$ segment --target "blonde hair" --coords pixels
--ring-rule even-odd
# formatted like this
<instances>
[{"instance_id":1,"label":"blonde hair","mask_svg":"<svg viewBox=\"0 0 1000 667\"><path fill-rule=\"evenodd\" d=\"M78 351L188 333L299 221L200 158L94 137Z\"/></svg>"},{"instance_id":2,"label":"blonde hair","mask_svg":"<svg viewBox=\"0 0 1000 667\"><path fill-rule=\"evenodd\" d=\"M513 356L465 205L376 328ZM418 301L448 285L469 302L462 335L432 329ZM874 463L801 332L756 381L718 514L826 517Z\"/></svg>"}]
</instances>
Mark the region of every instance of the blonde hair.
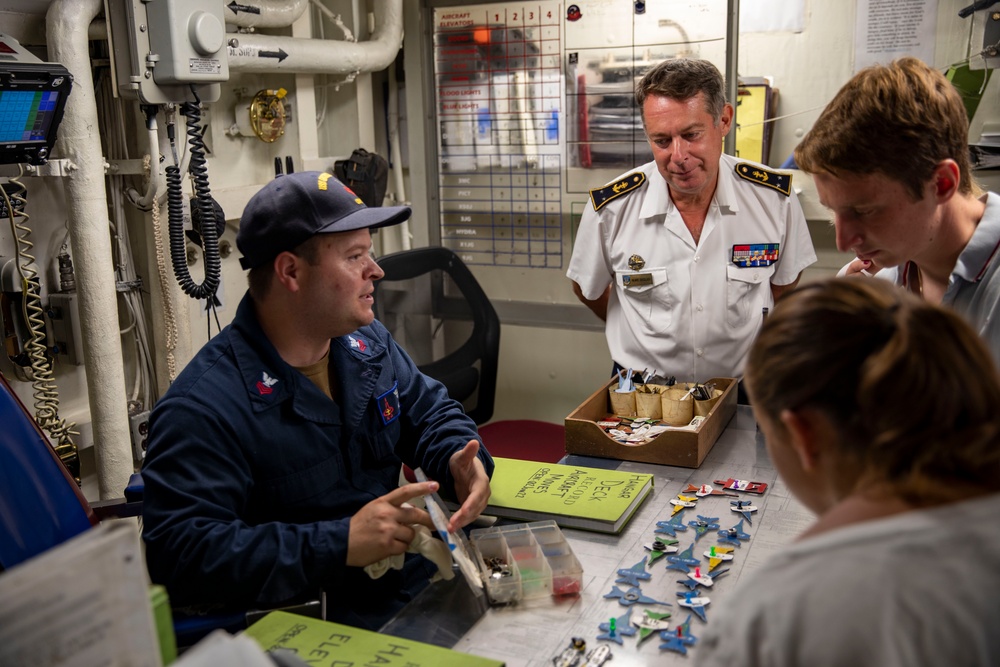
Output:
<instances>
[{"instance_id":1,"label":"blonde hair","mask_svg":"<svg viewBox=\"0 0 1000 667\"><path fill-rule=\"evenodd\" d=\"M784 295L765 324L750 353L745 378L755 408L777 423L781 411L812 407L826 415L838 431L841 452L857 463L862 473L886 483L905 500L921 506L952 495L960 484L980 489L1000 490L1000 384L991 354L969 325L954 313L902 291L886 281L844 277L811 284Z\"/></svg>"}]
</instances>

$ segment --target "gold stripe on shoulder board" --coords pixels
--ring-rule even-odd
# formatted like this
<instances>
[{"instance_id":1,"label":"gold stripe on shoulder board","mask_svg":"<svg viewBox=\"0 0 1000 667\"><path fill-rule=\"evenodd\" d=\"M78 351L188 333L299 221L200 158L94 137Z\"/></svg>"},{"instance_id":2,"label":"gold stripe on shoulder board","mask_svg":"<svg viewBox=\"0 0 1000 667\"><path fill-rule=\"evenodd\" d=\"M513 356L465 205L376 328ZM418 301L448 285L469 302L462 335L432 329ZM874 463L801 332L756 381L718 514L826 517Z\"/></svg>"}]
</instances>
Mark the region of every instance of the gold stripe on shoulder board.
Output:
<instances>
[{"instance_id":1,"label":"gold stripe on shoulder board","mask_svg":"<svg viewBox=\"0 0 1000 667\"><path fill-rule=\"evenodd\" d=\"M792 177L788 174L784 174L768 170L756 165L748 163L738 163L735 167L735 173L741 178L755 184L760 185L774 189L786 196L790 196Z\"/></svg>"},{"instance_id":2,"label":"gold stripe on shoulder board","mask_svg":"<svg viewBox=\"0 0 1000 667\"><path fill-rule=\"evenodd\" d=\"M608 202L637 188L645 182L646 178L643 172L635 172L621 178L614 182L603 187L590 190L591 201L596 212Z\"/></svg>"}]
</instances>

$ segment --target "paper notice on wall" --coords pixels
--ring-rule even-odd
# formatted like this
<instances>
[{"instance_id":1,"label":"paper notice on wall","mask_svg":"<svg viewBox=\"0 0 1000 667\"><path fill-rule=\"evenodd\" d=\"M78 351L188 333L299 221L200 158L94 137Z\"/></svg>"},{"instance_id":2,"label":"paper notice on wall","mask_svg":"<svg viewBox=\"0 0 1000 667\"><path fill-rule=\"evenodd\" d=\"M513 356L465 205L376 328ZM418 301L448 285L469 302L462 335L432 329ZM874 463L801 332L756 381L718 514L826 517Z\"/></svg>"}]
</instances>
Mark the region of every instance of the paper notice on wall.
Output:
<instances>
[{"instance_id":1,"label":"paper notice on wall","mask_svg":"<svg viewBox=\"0 0 1000 667\"><path fill-rule=\"evenodd\" d=\"M805 22L805 0L743 0L739 6L739 27L741 33L790 31L796 33L800 33L804 30Z\"/></svg>"},{"instance_id":2,"label":"paper notice on wall","mask_svg":"<svg viewBox=\"0 0 1000 667\"><path fill-rule=\"evenodd\" d=\"M938 0L858 0L856 18L854 71L875 64L887 64L894 59L904 56L914 56L929 64L934 63Z\"/></svg>"}]
</instances>

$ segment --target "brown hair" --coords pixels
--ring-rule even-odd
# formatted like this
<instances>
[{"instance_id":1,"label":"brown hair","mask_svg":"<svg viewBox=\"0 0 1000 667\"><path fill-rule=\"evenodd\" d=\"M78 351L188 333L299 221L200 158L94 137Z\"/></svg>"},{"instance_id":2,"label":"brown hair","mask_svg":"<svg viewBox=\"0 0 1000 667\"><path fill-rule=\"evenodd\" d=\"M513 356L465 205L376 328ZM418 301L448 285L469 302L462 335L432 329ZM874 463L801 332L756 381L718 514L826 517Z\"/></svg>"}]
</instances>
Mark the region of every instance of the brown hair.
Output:
<instances>
[{"instance_id":1,"label":"brown hair","mask_svg":"<svg viewBox=\"0 0 1000 667\"><path fill-rule=\"evenodd\" d=\"M678 101L687 100L703 92L707 111L718 124L726 102L723 77L718 69L709 61L697 59L681 58L663 61L648 71L635 86L635 101L643 115L643 103L649 95L663 96Z\"/></svg>"},{"instance_id":2,"label":"brown hair","mask_svg":"<svg viewBox=\"0 0 1000 667\"><path fill-rule=\"evenodd\" d=\"M777 423L782 411L810 408L823 412L838 429L841 452L865 474L889 484L903 499L920 506L954 494L958 485L995 490L1000 486L1000 384L991 354L969 325L956 314L909 294L885 281L855 278L840 278L810 284L784 295L765 324L747 359L746 380L755 408Z\"/></svg>"},{"instance_id":3,"label":"brown hair","mask_svg":"<svg viewBox=\"0 0 1000 667\"><path fill-rule=\"evenodd\" d=\"M251 269L248 273L248 290L252 299L259 302L266 296L272 285L274 274L274 263L273 259L269 262ZM319 262L321 234L317 234L292 250L292 253L303 258L311 265L315 266Z\"/></svg>"},{"instance_id":4,"label":"brown hair","mask_svg":"<svg viewBox=\"0 0 1000 667\"><path fill-rule=\"evenodd\" d=\"M941 73L914 57L904 57L887 66L877 65L861 70L841 88L794 151L794 158L799 168L809 173L825 172L834 175L880 173L903 184L917 200L922 199L924 186L932 177L934 170L941 161L950 158L956 162L960 171L959 193L967 195L974 192L968 153L968 117L960 94Z\"/></svg>"}]
</instances>

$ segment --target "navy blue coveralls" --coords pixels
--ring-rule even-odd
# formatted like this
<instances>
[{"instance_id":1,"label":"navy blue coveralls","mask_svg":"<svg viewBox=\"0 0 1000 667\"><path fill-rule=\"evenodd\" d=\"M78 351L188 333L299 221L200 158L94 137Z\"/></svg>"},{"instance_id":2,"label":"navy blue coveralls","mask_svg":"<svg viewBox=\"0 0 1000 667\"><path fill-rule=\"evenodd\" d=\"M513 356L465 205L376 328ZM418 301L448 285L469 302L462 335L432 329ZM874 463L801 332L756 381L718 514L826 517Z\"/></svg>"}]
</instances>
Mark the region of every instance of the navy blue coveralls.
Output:
<instances>
[{"instance_id":1,"label":"navy blue coveralls","mask_svg":"<svg viewBox=\"0 0 1000 667\"><path fill-rule=\"evenodd\" d=\"M454 495L448 457L478 436L475 425L440 383L422 374L379 321L330 342L331 381L336 381L339 404L332 401L306 377L283 361L262 331L249 295L243 297L234 321L204 347L186 367L151 413L148 453L144 463L144 534L148 566L153 582L165 584L175 606L211 603L233 608L270 607L327 590L331 620L377 629L425 585L435 568L422 556L408 555L403 571L393 570L373 581L362 569L345 565L350 517L365 504L397 488L400 465L418 466L442 484L442 493ZM489 475L494 463L483 447L478 453Z\"/></svg>"}]
</instances>

